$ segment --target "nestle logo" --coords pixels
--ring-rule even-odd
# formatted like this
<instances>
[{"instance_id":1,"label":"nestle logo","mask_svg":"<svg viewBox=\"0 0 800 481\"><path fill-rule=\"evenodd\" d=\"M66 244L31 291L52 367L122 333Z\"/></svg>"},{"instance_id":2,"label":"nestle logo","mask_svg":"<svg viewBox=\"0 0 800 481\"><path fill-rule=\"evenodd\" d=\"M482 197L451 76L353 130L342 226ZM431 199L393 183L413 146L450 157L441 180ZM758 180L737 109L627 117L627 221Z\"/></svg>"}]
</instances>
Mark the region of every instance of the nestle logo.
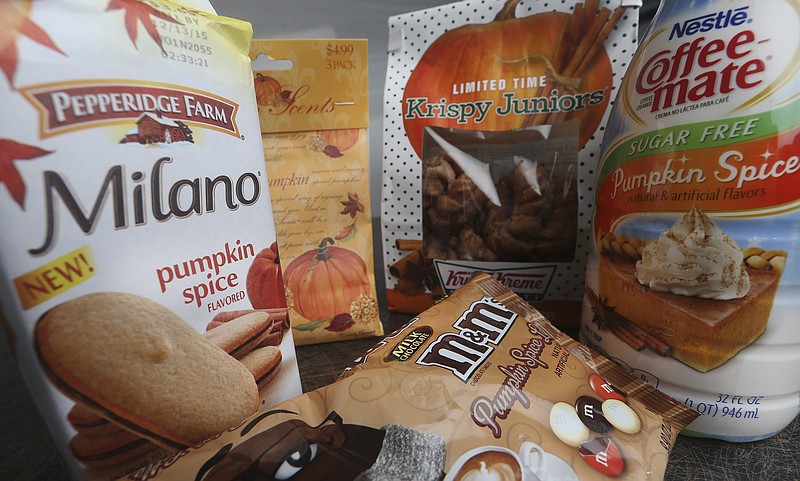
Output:
<instances>
[{"instance_id":1,"label":"nestle logo","mask_svg":"<svg viewBox=\"0 0 800 481\"><path fill-rule=\"evenodd\" d=\"M706 32L713 30L742 25L749 20L747 12L748 6L708 14L688 19L681 23L675 23L670 34L670 40L676 37L680 38Z\"/></svg>"}]
</instances>

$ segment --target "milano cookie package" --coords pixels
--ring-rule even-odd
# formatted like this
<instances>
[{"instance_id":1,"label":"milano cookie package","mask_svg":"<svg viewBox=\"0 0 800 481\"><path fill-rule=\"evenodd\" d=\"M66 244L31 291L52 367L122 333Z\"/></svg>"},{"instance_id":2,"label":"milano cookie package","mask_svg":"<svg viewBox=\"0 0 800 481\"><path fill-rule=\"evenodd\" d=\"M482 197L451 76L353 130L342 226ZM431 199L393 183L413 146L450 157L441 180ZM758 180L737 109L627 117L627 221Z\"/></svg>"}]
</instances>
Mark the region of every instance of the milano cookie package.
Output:
<instances>
[{"instance_id":1,"label":"milano cookie package","mask_svg":"<svg viewBox=\"0 0 800 481\"><path fill-rule=\"evenodd\" d=\"M271 196L281 250L280 258L295 342L299 345L375 336L383 333L379 316L375 284L373 244L369 190L369 166L367 130L369 124L367 42L363 39L256 39L251 46L257 99Z\"/></svg>"},{"instance_id":2,"label":"milano cookie package","mask_svg":"<svg viewBox=\"0 0 800 481\"><path fill-rule=\"evenodd\" d=\"M589 243L594 179L607 112L636 45L639 1L534 2L517 0L460 2L391 18L385 102L385 134L382 215L388 305L391 310L416 313L466 282L474 271L490 272L502 283L544 312L556 325L577 327Z\"/></svg>"},{"instance_id":3,"label":"milano cookie package","mask_svg":"<svg viewBox=\"0 0 800 481\"><path fill-rule=\"evenodd\" d=\"M248 54L252 31L249 24L167 1L94 2L81 0L38 2L10 0L2 3L3 43L0 82L0 185L0 267L2 271L1 306L8 336L28 385L75 479L111 479L223 431L256 411L302 392L285 305L280 303L281 291L280 267L269 255L276 240Z\"/></svg>"},{"instance_id":4,"label":"milano cookie package","mask_svg":"<svg viewBox=\"0 0 800 481\"><path fill-rule=\"evenodd\" d=\"M198 448L184 451L158 464L138 470L128 478L136 481L191 479L201 481L256 480L300 480L511 481L601 481L605 480L658 481L663 478L668 455L679 431L698 414L631 375L618 366L558 331L536 310L487 274L481 274L377 344L332 384L264 410Z\"/></svg>"}]
</instances>

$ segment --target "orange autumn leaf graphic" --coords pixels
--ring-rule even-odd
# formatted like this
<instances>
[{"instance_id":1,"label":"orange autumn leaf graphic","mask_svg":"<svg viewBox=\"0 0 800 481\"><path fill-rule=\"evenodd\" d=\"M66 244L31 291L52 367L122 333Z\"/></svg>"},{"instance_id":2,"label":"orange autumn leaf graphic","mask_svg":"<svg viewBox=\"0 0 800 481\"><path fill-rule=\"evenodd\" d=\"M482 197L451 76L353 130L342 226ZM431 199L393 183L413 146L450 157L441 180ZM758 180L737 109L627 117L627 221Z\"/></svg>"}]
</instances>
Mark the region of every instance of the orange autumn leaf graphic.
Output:
<instances>
[{"instance_id":1,"label":"orange autumn leaf graphic","mask_svg":"<svg viewBox=\"0 0 800 481\"><path fill-rule=\"evenodd\" d=\"M108 5L107 11L115 10L119 9L124 11L125 27L132 42L135 48L138 32L138 23L140 22L150 36L156 43L163 53L165 51L157 28L153 21L152 17L176 24L180 25L182 24L165 13L160 11L154 7L139 0L111 0Z\"/></svg>"},{"instance_id":2,"label":"orange autumn leaf graphic","mask_svg":"<svg viewBox=\"0 0 800 481\"><path fill-rule=\"evenodd\" d=\"M338 241L350 240L355 236L356 230L356 217L359 212L364 213L365 209L363 204L360 200L358 194L353 192L348 192L348 200L340 202L344 207L340 214L349 215L353 221L342 229L334 238Z\"/></svg>"},{"instance_id":3,"label":"orange autumn leaf graphic","mask_svg":"<svg viewBox=\"0 0 800 481\"><path fill-rule=\"evenodd\" d=\"M13 85L13 80L16 70L18 60L17 41L20 37L24 36L41 45L60 53L65 54L56 45L45 30L44 30L29 18L29 14L33 0L0 0L0 68L6 77L9 83Z\"/></svg>"},{"instance_id":4,"label":"orange autumn leaf graphic","mask_svg":"<svg viewBox=\"0 0 800 481\"><path fill-rule=\"evenodd\" d=\"M20 207L24 209L24 201L26 189L24 182L19 172L14 164L14 160L28 160L43 156L52 152L33 146L24 144L8 139L0 138L0 183L5 185L14 200Z\"/></svg>"},{"instance_id":5,"label":"orange autumn leaf graphic","mask_svg":"<svg viewBox=\"0 0 800 481\"><path fill-rule=\"evenodd\" d=\"M348 215L352 218L355 218L358 212L364 213L365 209L363 203L361 202L358 193L348 192L348 200L339 202L344 206L344 209L339 213Z\"/></svg>"}]
</instances>

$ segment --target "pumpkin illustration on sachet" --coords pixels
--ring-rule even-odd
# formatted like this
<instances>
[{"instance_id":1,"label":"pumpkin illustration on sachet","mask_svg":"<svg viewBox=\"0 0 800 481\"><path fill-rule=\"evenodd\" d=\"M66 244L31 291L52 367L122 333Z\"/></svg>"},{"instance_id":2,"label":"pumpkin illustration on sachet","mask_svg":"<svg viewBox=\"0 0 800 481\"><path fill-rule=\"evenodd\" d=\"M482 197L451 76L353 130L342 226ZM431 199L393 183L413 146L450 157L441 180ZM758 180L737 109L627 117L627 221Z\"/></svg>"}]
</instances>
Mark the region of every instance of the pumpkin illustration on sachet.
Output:
<instances>
[{"instance_id":1,"label":"pumpkin illustration on sachet","mask_svg":"<svg viewBox=\"0 0 800 481\"><path fill-rule=\"evenodd\" d=\"M319 131L318 134L326 141L327 145L331 145L336 146L339 150L343 152L351 148L358 141L359 135L359 129L337 129L333 130L329 130Z\"/></svg>"},{"instance_id":2,"label":"pumpkin illustration on sachet","mask_svg":"<svg viewBox=\"0 0 800 481\"><path fill-rule=\"evenodd\" d=\"M331 130L323 130L317 131L315 136L312 139L311 150L315 152L320 152L331 158L338 158L343 156L345 151L351 148L358 142L359 136L359 129L335 129Z\"/></svg>"},{"instance_id":3,"label":"pumpkin illustration on sachet","mask_svg":"<svg viewBox=\"0 0 800 481\"><path fill-rule=\"evenodd\" d=\"M247 274L246 287L248 297L254 309L281 308L287 307L287 303L280 263L277 242L273 242L269 247L264 249L257 254Z\"/></svg>"},{"instance_id":4,"label":"pumpkin illustration on sachet","mask_svg":"<svg viewBox=\"0 0 800 481\"><path fill-rule=\"evenodd\" d=\"M366 264L359 255L350 250L335 246L332 238L324 238L317 249L308 251L292 261L285 270L284 277L287 290L291 292L294 310L307 319L314 321L334 318L338 314L348 313L354 300L359 296L369 294L369 282Z\"/></svg>"},{"instance_id":5,"label":"pumpkin illustration on sachet","mask_svg":"<svg viewBox=\"0 0 800 481\"><path fill-rule=\"evenodd\" d=\"M254 88L256 96L256 101L259 106L272 107L279 107L289 103L288 97L291 95L291 92L285 89L275 78L257 73L254 78Z\"/></svg>"},{"instance_id":6,"label":"pumpkin illustration on sachet","mask_svg":"<svg viewBox=\"0 0 800 481\"><path fill-rule=\"evenodd\" d=\"M429 125L472 130L497 131L516 129L580 118L580 146L585 145L600 124L609 100L612 83L611 63L603 46L603 40L614 27L624 9L618 9L613 14L606 6L598 11L546 12L518 18L515 11L521 0L508 0L492 21L482 24L468 24L453 29L440 36L429 46L408 79L403 96L404 124L409 141L421 158L423 129ZM450 114L457 111L462 112L458 116ZM584 37L597 40L582 41Z\"/></svg>"}]
</instances>

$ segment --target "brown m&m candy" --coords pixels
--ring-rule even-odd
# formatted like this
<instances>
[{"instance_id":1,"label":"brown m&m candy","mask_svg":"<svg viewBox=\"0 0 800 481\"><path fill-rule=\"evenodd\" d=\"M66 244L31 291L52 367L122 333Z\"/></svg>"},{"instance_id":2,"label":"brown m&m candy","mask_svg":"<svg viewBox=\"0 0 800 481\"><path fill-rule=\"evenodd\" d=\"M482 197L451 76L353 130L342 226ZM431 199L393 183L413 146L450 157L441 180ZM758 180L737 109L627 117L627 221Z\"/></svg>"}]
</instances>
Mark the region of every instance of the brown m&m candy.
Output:
<instances>
[{"instance_id":1,"label":"brown m&m candy","mask_svg":"<svg viewBox=\"0 0 800 481\"><path fill-rule=\"evenodd\" d=\"M613 440L607 437L599 437L586 442L582 443L579 449L579 453L584 460L590 465L602 473L611 476L617 476L624 470L624 461L618 447Z\"/></svg>"},{"instance_id":2,"label":"brown m&m candy","mask_svg":"<svg viewBox=\"0 0 800 481\"><path fill-rule=\"evenodd\" d=\"M591 431L598 433L605 433L613 427L605 417L602 410L602 402L590 396L581 396L576 400L575 408L579 418Z\"/></svg>"}]
</instances>

